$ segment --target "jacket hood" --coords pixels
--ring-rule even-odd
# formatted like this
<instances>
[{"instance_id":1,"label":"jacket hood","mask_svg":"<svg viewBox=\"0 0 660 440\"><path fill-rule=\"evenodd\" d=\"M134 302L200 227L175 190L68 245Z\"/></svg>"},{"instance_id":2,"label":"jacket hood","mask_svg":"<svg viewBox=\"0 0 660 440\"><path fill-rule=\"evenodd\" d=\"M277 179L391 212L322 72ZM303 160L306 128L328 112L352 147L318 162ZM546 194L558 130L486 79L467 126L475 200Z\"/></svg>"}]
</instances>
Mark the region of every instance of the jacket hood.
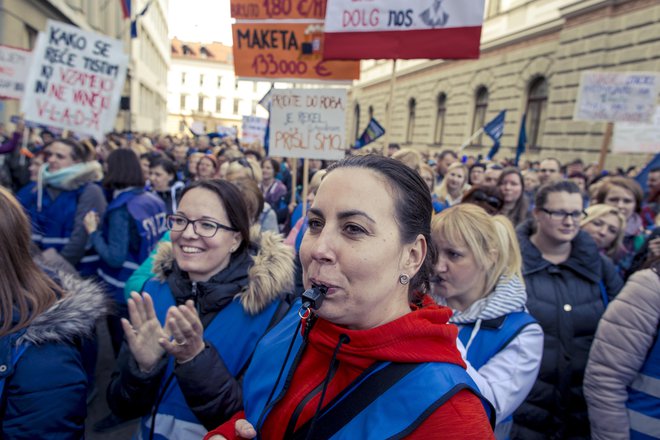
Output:
<instances>
[{"instance_id":1,"label":"jacket hood","mask_svg":"<svg viewBox=\"0 0 660 440\"><path fill-rule=\"evenodd\" d=\"M73 166L52 174L62 174L59 179L53 182L49 181L47 169L42 168L41 177L44 185L51 185L58 189L67 191L71 190L75 190L88 183L100 181L103 177L103 170L101 164L95 160L87 162L79 163Z\"/></svg>"},{"instance_id":2,"label":"jacket hood","mask_svg":"<svg viewBox=\"0 0 660 440\"><path fill-rule=\"evenodd\" d=\"M73 275L60 272L59 277L60 284L66 293L47 310L34 319L19 338L18 343L29 343L37 345L48 343L70 342L82 337L90 336L93 332L96 320L107 313L108 307L106 296L101 286L89 280L85 280Z\"/></svg>"},{"instance_id":3,"label":"jacket hood","mask_svg":"<svg viewBox=\"0 0 660 440\"><path fill-rule=\"evenodd\" d=\"M567 260L559 265L566 268L583 277L597 284L602 278L602 270L601 257L596 244L590 236L585 231L579 231L575 238L571 242L572 247L571 252ZM533 233L533 223L531 219L517 227L517 234L523 259L523 275L528 275L545 269L553 264L543 258L541 253L537 247L531 242L530 238Z\"/></svg>"},{"instance_id":4,"label":"jacket hood","mask_svg":"<svg viewBox=\"0 0 660 440\"><path fill-rule=\"evenodd\" d=\"M294 252L293 248L284 244L282 235L267 231L260 233L258 228L251 228L251 248L255 252L250 252L253 263L248 271L249 286L238 294L244 310L249 314L254 315L259 313L285 292L292 292L294 285ZM160 242L154 260L152 270L159 281L166 282L168 274L174 262L174 257L171 242Z\"/></svg>"},{"instance_id":5,"label":"jacket hood","mask_svg":"<svg viewBox=\"0 0 660 440\"><path fill-rule=\"evenodd\" d=\"M410 362L446 362L466 367L456 346L457 326L447 323L451 313L451 309L434 304L429 300L423 308L415 308L409 313L393 321L371 329L361 330L351 330L319 318L309 334L310 346L330 357L337 346L337 342L343 334L350 339L342 345L337 357L340 361L349 363L357 368L366 368L375 361Z\"/></svg>"}]
</instances>

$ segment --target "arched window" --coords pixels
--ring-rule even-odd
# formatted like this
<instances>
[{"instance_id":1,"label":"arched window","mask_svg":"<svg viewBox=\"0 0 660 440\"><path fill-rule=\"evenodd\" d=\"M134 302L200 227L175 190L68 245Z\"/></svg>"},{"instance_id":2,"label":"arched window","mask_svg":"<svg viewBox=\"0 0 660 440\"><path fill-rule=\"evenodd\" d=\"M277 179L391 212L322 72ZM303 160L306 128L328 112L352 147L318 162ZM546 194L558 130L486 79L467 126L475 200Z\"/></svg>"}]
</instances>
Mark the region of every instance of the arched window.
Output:
<instances>
[{"instance_id":1,"label":"arched window","mask_svg":"<svg viewBox=\"0 0 660 440\"><path fill-rule=\"evenodd\" d=\"M408 105L408 122L406 134L406 143L412 143L414 128L415 122L416 102L415 98L410 98Z\"/></svg>"},{"instance_id":2,"label":"arched window","mask_svg":"<svg viewBox=\"0 0 660 440\"><path fill-rule=\"evenodd\" d=\"M538 77L532 81L529 88L526 112L527 114L527 139L529 148L540 148L540 136L543 131L546 113L547 101L547 95L548 85L545 77Z\"/></svg>"},{"instance_id":3,"label":"arched window","mask_svg":"<svg viewBox=\"0 0 660 440\"><path fill-rule=\"evenodd\" d=\"M475 96L475 104L471 135L484 126L488 103L488 99L489 95L488 90L485 86L482 86L477 89ZM476 139L472 141L472 146L482 146L482 135L480 134Z\"/></svg>"},{"instance_id":4,"label":"arched window","mask_svg":"<svg viewBox=\"0 0 660 440\"><path fill-rule=\"evenodd\" d=\"M434 143L438 145L442 145L444 134L445 123L446 107L446 100L447 98L445 93L440 93L437 98L437 105L436 118L434 138Z\"/></svg>"},{"instance_id":5,"label":"arched window","mask_svg":"<svg viewBox=\"0 0 660 440\"><path fill-rule=\"evenodd\" d=\"M361 133L359 132L360 122L360 107L358 103L356 103L354 109L354 126L353 135L354 133L353 139L357 140L359 137Z\"/></svg>"}]
</instances>

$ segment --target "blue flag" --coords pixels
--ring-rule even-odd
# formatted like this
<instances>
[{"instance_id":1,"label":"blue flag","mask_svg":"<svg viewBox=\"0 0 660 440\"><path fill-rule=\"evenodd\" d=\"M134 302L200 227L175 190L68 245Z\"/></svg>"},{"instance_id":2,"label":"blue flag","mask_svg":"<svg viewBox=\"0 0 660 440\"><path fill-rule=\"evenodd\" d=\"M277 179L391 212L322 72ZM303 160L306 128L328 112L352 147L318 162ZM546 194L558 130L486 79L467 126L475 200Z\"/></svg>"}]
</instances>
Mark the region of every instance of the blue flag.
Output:
<instances>
[{"instance_id":1,"label":"blue flag","mask_svg":"<svg viewBox=\"0 0 660 440\"><path fill-rule=\"evenodd\" d=\"M131 38L137 38L138 36L138 29L137 22L140 17L144 16L149 8L153 1L154 0L150 0L145 6L142 10L142 11L137 14L134 20L131 21L130 26Z\"/></svg>"},{"instance_id":2,"label":"blue flag","mask_svg":"<svg viewBox=\"0 0 660 440\"><path fill-rule=\"evenodd\" d=\"M359 149L374 141L376 139L380 137L385 133L385 129L372 117L369 123L364 131L360 137L352 147L354 149Z\"/></svg>"},{"instance_id":3,"label":"blue flag","mask_svg":"<svg viewBox=\"0 0 660 440\"><path fill-rule=\"evenodd\" d=\"M651 169L660 167L660 152L653 157L653 158L638 174L635 179L640 185L645 193L648 191L647 179Z\"/></svg>"},{"instance_id":4,"label":"blue flag","mask_svg":"<svg viewBox=\"0 0 660 440\"><path fill-rule=\"evenodd\" d=\"M483 128L484 132L494 140L494 144L487 156L487 159L490 160L495 156L499 149L500 145L500 141L503 134L505 120L506 110L503 110L492 120L486 124Z\"/></svg>"},{"instance_id":5,"label":"blue flag","mask_svg":"<svg viewBox=\"0 0 660 440\"><path fill-rule=\"evenodd\" d=\"M526 150L527 137L526 130L526 112L522 117L521 125L519 134L515 160L515 166L518 166L520 157Z\"/></svg>"}]
</instances>

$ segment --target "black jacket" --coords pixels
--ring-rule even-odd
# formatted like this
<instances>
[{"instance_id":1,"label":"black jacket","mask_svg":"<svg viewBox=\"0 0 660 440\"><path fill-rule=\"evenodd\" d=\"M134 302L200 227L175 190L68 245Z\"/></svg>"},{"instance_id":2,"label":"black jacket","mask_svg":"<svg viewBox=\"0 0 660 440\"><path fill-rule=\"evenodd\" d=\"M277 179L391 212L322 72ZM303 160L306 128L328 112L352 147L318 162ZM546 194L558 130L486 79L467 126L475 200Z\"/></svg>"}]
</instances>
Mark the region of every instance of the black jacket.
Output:
<instances>
[{"instance_id":1,"label":"black jacket","mask_svg":"<svg viewBox=\"0 0 660 440\"><path fill-rule=\"evenodd\" d=\"M530 240L532 233L531 222L526 222L517 229L523 260L523 273L528 295L527 307L542 327L545 335L543 357L538 378L526 400L514 414L514 427L510 438L527 440L542 439L589 439L589 424L587 409L582 390L582 383L589 352L598 323L605 309L600 283L601 279L610 300L622 289L623 283L610 260L600 255L596 245L588 234L582 231L573 239L571 254L565 262L556 265L544 259L540 252Z\"/></svg>"}]
</instances>

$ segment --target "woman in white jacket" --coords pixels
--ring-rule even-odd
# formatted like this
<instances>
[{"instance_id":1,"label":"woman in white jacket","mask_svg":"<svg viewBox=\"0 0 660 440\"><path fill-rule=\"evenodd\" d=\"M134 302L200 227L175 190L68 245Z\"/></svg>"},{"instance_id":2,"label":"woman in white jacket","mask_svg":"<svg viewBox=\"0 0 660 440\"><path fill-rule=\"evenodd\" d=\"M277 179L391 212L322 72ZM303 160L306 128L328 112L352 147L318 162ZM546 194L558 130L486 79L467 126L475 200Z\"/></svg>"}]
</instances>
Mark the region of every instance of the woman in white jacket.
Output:
<instances>
[{"instance_id":1,"label":"woman in white jacket","mask_svg":"<svg viewBox=\"0 0 660 440\"><path fill-rule=\"evenodd\" d=\"M491 216L478 206L470 204L460 204L443 211L432 220L432 235L438 254L432 293L437 302L452 308L455 312L450 321L459 326L459 348L464 348L463 354L470 374L479 387L481 392L495 407L497 416L496 437L501 439L507 438L511 427L511 415L525 399L537 377L543 349L543 333L541 327L525 309L527 296L521 271L522 261L516 236L510 221L504 216Z\"/></svg>"}]
</instances>

